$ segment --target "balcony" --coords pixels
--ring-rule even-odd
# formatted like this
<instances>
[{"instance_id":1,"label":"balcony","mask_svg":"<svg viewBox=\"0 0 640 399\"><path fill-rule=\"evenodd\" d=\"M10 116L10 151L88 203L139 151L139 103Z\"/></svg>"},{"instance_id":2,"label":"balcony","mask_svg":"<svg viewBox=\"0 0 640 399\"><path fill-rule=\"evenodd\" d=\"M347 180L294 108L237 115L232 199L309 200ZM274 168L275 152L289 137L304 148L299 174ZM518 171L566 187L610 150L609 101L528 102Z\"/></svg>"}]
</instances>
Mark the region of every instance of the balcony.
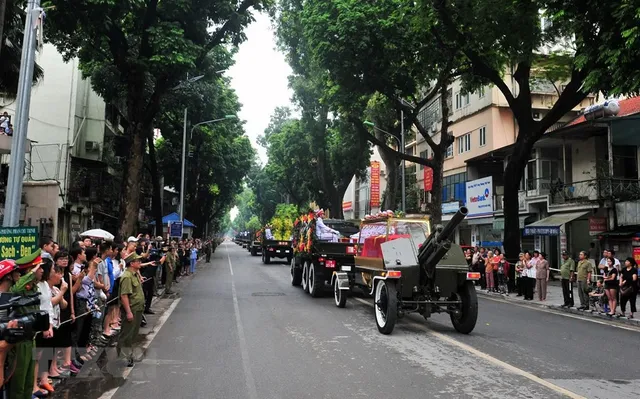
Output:
<instances>
[{"instance_id":1,"label":"balcony","mask_svg":"<svg viewBox=\"0 0 640 399\"><path fill-rule=\"evenodd\" d=\"M590 203L600 201L611 200L616 202L623 201L631 201L640 199L640 180L634 179L594 179L564 184L549 185L549 204L552 206L573 205Z\"/></svg>"},{"instance_id":2,"label":"balcony","mask_svg":"<svg viewBox=\"0 0 640 399\"><path fill-rule=\"evenodd\" d=\"M2 134L0 136L0 154L10 154L11 150L13 137ZM29 153L31 145L31 141L27 138L25 141L25 153Z\"/></svg>"}]
</instances>

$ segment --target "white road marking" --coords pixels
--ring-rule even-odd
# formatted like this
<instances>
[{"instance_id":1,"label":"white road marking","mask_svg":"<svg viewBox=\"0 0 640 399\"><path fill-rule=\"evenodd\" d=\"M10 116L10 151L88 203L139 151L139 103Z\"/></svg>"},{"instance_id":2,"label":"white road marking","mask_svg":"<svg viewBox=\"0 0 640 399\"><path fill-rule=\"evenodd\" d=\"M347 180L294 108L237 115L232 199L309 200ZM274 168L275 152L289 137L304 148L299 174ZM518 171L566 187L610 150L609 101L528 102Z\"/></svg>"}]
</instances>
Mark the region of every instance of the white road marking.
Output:
<instances>
[{"instance_id":1,"label":"white road marking","mask_svg":"<svg viewBox=\"0 0 640 399\"><path fill-rule=\"evenodd\" d=\"M449 344L457 347L484 360L500 367L507 371L521 376L563 395L573 399L586 399L586 398L525 371L491 356L473 347L458 341L446 335L436 332L421 324L409 321L408 323L419 328L436 338ZM361 303L373 307L373 303L372 303L360 298L352 298Z\"/></svg>"},{"instance_id":2,"label":"white road marking","mask_svg":"<svg viewBox=\"0 0 640 399\"><path fill-rule=\"evenodd\" d=\"M143 353L149 347L153 340L171 315L181 300L181 298L177 298L164 313L160 318L157 325L154 329L146 338L143 344L142 343ZM116 393L120 387L118 387L107 391L100 396L99 399L111 399ZM135 367L135 364L134 367L127 367L124 371L122 377L126 380L129 376Z\"/></svg>"},{"instance_id":3,"label":"white road marking","mask_svg":"<svg viewBox=\"0 0 640 399\"><path fill-rule=\"evenodd\" d=\"M249 399L258 399L255 383L250 366L249 354L248 353L248 348L240 315L239 307L236 289L233 277L233 269L228 247L225 247L227 253L230 271L232 276L231 283L233 301L240 348L245 378L245 382L249 397Z\"/></svg>"},{"instance_id":4,"label":"white road marking","mask_svg":"<svg viewBox=\"0 0 640 399\"><path fill-rule=\"evenodd\" d=\"M529 309L547 313L569 318L581 320L607 326L636 332L640 332L640 330L638 327L626 326L618 324L612 323L608 323L604 321L584 316L567 313L550 308L544 308L539 306L520 303L509 301L499 298L495 298L488 296L483 295L482 298L492 301L521 307Z\"/></svg>"}]
</instances>

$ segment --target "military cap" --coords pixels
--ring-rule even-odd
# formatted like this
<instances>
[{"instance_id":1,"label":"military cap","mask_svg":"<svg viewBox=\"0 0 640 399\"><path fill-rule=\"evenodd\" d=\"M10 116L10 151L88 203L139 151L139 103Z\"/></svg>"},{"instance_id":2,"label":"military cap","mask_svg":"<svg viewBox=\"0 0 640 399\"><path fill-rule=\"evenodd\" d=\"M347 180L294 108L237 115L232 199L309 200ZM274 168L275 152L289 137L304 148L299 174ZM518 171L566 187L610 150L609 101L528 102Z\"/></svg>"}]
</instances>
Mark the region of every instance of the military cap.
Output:
<instances>
[{"instance_id":1,"label":"military cap","mask_svg":"<svg viewBox=\"0 0 640 399\"><path fill-rule=\"evenodd\" d=\"M126 257L125 262L128 265L134 261L139 260L142 258L141 256L134 252L133 253Z\"/></svg>"},{"instance_id":2,"label":"military cap","mask_svg":"<svg viewBox=\"0 0 640 399\"><path fill-rule=\"evenodd\" d=\"M37 249L36 251L31 254L16 260L15 263L20 270L28 269L43 263L43 260L41 256L41 249Z\"/></svg>"}]
</instances>

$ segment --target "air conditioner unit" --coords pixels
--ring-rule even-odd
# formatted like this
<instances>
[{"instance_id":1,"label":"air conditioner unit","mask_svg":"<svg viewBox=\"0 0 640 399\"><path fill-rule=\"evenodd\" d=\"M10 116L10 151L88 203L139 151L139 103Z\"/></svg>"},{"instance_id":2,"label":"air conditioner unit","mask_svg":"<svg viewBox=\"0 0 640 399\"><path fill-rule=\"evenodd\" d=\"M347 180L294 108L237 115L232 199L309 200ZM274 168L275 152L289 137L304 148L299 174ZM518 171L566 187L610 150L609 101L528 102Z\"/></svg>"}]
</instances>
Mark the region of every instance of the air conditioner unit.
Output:
<instances>
[{"instance_id":1,"label":"air conditioner unit","mask_svg":"<svg viewBox=\"0 0 640 399\"><path fill-rule=\"evenodd\" d=\"M86 141L85 144L85 150L88 151L99 151L100 149L100 143L95 141Z\"/></svg>"},{"instance_id":2,"label":"air conditioner unit","mask_svg":"<svg viewBox=\"0 0 640 399\"><path fill-rule=\"evenodd\" d=\"M533 119L537 121L542 119L541 118L540 112L533 112L532 115Z\"/></svg>"}]
</instances>

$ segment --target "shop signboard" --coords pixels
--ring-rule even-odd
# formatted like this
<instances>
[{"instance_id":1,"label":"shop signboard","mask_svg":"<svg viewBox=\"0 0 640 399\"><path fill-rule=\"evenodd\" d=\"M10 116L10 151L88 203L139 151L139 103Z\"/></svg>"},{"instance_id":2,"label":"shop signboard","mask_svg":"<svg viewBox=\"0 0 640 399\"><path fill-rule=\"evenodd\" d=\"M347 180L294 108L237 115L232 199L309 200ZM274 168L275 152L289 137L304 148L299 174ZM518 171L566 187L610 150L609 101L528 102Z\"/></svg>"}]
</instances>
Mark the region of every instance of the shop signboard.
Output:
<instances>
[{"instance_id":1,"label":"shop signboard","mask_svg":"<svg viewBox=\"0 0 640 399\"><path fill-rule=\"evenodd\" d=\"M640 247L634 247L633 250L633 258L635 259L636 263L640 264Z\"/></svg>"},{"instance_id":2,"label":"shop signboard","mask_svg":"<svg viewBox=\"0 0 640 399\"><path fill-rule=\"evenodd\" d=\"M468 217L477 217L493 215L493 183L492 176L491 176L467 182L466 185L466 206L468 209Z\"/></svg>"},{"instance_id":3,"label":"shop signboard","mask_svg":"<svg viewBox=\"0 0 640 399\"><path fill-rule=\"evenodd\" d=\"M598 235L600 233L607 231L607 219L604 217L589 217L588 222L589 220L589 235L594 236Z\"/></svg>"},{"instance_id":4,"label":"shop signboard","mask_svg":"<svg viewBox=\"0 0 640 399\"><path fill-rule=\"evenodd\" d=\"M380 162L376 161L371 162L370 183L370 208L378 208L380 205Z\"/></svg>"},{"instance_id":5,"label":"shop signboard","mask_svg":"<svg viewBox=\"0 0 640 399\"><path fill-rule=\"evenodd\" d=\"M0 259L18 259L31 254L38 249L38 227L24 226L22 227L4 227L0 228Z\"/></svg>"},{"instance_id":6,"label":"shop signboard","mask_svg":"<svg viewBox=\"0 0 640 399\"><path fill-rule=\"evenodd\" d=\"M455 202L442 203L441 207L443 215L444 214L456 213L460 207L460 205L458 201L453 201Z\"/></svg>"},{"instance_id":7,"label":"shop signboard","mask_svg":"<svg viewBox=\"0 0 640 399\"><path fill-rule=\"evenodd\" d=\"M342 208L344 212L353 210L353 202L351 201L344 201L342 204Z\"/></svg>"}]
</instances>

